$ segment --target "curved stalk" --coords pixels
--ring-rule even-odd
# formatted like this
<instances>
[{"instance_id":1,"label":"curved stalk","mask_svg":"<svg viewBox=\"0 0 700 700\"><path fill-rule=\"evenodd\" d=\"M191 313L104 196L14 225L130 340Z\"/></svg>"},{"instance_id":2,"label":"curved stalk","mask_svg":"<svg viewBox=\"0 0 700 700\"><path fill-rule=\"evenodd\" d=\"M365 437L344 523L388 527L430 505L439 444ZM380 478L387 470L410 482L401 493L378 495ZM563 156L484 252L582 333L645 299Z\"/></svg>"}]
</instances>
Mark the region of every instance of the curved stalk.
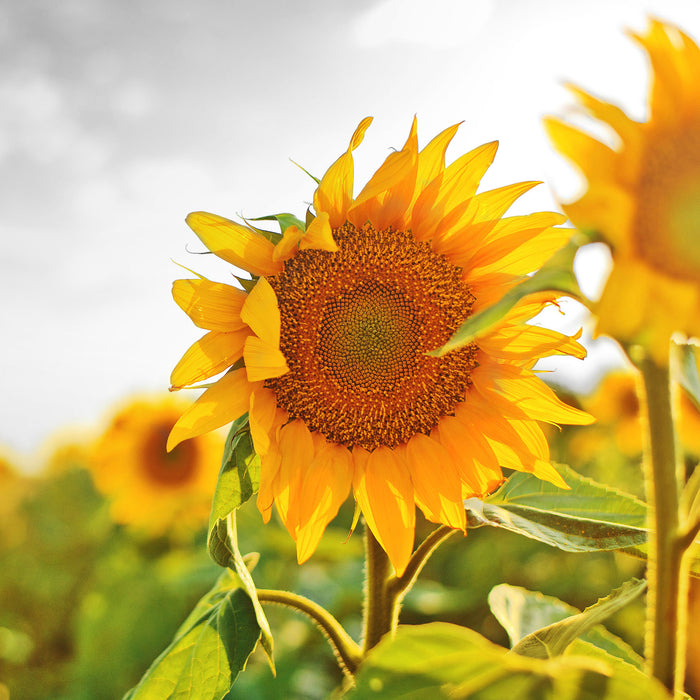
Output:
<instances>
[{"instance_id":1,"label":"curved stalk","mask_svg":"<svg viewBox=\"0 0 700 700\"><path fill-rule=\"evenodd\" d=\"M400 600L410 589L427 561L437 547L452 535L459 531L445 525L443 525L432 531L413 553L405 570L401 576L392 578L388 583L389 594L395 599Z\"/></svg>"},{"instance_id":2,"label":"curved stalk","mask_svg":"<svg viewBox=\"0 0 700 700\"><path fill-rule=\"evenodd\" d=\"M327 638L333 649L342 670L347 676L352 677L356 672L362 657L360 649L333 615L320 605L302 596L287 591L264 589L257 589L257 597L261 603L271 603L283 605L303 613L309 617L317 625Z\"/></svg>"}]
</instances>

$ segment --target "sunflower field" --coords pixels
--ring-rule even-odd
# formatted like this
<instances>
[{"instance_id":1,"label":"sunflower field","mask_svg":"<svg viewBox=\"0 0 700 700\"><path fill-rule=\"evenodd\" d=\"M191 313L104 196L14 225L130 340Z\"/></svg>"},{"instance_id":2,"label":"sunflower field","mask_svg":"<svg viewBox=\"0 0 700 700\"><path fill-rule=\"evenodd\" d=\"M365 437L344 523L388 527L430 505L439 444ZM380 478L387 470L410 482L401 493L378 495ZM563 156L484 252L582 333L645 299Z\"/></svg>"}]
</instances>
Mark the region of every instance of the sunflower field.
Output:
<instances>
[{"instance_id":1,"label":"sunflower field","mask_svg":"<svg viewBox=\"0 0 700 700\"><path fill-rule=\"evenodd\" d=\"M221 281L190 270L172 285L173 300L192 322L192 337L161 393L129 393L88 430L64 433L45 446L40 471L27 475L10 449L0 452L0 700L190 700L368 698L659 699L700 697L700 352L700 49L688 33L654 18L634 39L648 59L651 77L645 121L634 120L615 104L573 85L575 116L544 118L550 142L586 180L581 196L555 210L509 215L510 206L541 182L523 181L486 189L481 184L500 147L496 140L455 155L450 149L459 123L425 139L414 116L406 137L365 182L356 182L355 158L373 121L363 118L320 177L310 176L308 202L297 211L248 217L196 211L185 220L200 243L230 269ZM566 310L565 298L587 306L594 332L616 340L627 358L588 392L572 392L545 363L554 356L587 362L580 334L557 331L547 319ZM573 266L579 251L593 245L607 249L612 271L595 299L581 291Z\"/></svg>"}]
</instances>

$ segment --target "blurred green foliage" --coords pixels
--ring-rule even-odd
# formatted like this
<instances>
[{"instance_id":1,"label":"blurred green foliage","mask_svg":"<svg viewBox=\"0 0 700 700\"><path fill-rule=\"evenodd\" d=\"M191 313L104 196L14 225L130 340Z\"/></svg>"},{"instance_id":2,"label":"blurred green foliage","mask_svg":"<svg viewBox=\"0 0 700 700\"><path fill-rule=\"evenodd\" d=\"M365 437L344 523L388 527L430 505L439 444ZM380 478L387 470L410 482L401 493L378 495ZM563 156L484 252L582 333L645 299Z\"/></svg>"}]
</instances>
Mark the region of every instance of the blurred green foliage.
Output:
<instances>
[{"instance_id":1,"label":"blurred green foliage","mask_svg":"<svg viewBox=\"0 0 700 700\"><path fill-rule=\"evenodd\" d=\"M12 514L0 527L0 681L10 688L10 697L25 700L94 700L119 698L137 683L154 659L163 651L198 599L214 584L221 570L208 557L204 529L186 543L142 537L110 520L108 505L94 489L88 472L78 464L69 469L29 480ZM582 610L632 576L643 576L643 562L611 551L592 554L567 553L511 533L485 527L449 539L431 558L404 603L400 621L413 625L438 620L470 627L500 645L508 646L507 634L489 611L487 597L494 585L505 583L554 596ZM357 640L362 624L363 544L360 531L349 537L354 505L348 501L326 532L315 555L304 566L297 566L293 540L275 518L264 526L252 499L239 510L237 518L240 552L260 552L260 560L252 574L258 588L284 588L310 598L330 610ZM283 607L266 605L265 610L274 636L277 677L273 677L263 652L257 649L227 699L312 700L328 697L343 681L327 641L304 617ZM642 492L640 468L631 460L600 451L583 464L567 453L571 432L550 435L554 460L573 463L581 473L638 495ZM639 599L610 618L607 627L641 652L643 624L643 599ZM435 526L418 517L417 540L424 538Z\"/></svg>"}]
</instances>

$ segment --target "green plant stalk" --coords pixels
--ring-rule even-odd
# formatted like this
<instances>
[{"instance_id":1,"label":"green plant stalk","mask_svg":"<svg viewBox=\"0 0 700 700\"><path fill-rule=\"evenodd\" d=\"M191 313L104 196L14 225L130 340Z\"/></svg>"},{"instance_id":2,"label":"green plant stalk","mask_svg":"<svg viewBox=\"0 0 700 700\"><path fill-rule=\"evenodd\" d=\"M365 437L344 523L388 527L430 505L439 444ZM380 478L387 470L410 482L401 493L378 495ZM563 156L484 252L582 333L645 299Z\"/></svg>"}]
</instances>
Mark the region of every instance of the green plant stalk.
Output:
<instances>
[{"instance_id":1,"label":"green plant stalk","mask_svg":"<svg viewBox=\"0 0 700 700\"><path fill-rule=\"evenodd\" d=\"M365 546L366 564L362 652L363 656L376 645L383 636L394 629L397 621L393 620L394 615L398 616L398 612L393 610L388 591L388 584L392 569L388 556L367 525L365 525Z\"/></svg>"},{"instance_id":2,"label":"green plant stalk","mask_svg":"<svg viewBox=\"0 0 700 700\"><path fill-rule=\"evenodd\" d=\"M264 589L257 589L258 600L262 603L273 603L283 605L303 613L313 620L327 638L333 649L340 666L346 676L354 676L361 660L361 653L359 647L347 633L340 623L326 609L314 602L302 596L287 591Z\"/></svg>"},{"instance_id":3,"label":"green plant stalk","mask_svg":"<svg viewBox=\"0 0 700 700\"><path fill-rule=\"evenodd\" d=\"M671 690L682 690L685 648L678 642L684 640L685 610L681 595L686 588L682 583L682 562L684 549L679 530L679 494L682 481L681 466L677 458L671 399L669 369L656 364L651 358L645 355L638 364L643 380L646 399L645 484L650 513L648 569L648 587L645 651L649 672Z\"/></svg>"},{"instance_id":4,"label":"green plant stalk","mask_svg":"<svg viewBox=\"0 0 700 700\"><path fill-rule=\"evenodd\" d=\"M372 649L386 633L393 634L396 629L402 600L412 586L431 554L447 539L458 531L444 525L435 529L416 549L410 558L405 570L401 576L391 575L391 567L388 557L370 530L366 526L367 566L366 577L363 655Z\"/></svg>"}]
</instances>

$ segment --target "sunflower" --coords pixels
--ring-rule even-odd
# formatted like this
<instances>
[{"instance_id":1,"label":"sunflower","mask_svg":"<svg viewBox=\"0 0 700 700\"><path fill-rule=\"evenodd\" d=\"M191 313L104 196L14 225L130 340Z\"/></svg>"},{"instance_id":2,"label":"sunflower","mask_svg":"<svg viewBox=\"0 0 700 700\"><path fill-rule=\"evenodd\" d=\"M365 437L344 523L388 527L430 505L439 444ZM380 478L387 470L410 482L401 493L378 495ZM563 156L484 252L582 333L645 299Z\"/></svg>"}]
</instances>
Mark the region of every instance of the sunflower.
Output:
<instances>
[{"instance_id":1,"label":"sunflower","mask_svg":"<svg viewBox=\"0 0 700 700\"><path fill-rule=\"evenodd\" d=\"M170 447L249 413L250 432L262 465L257 504L267 522L273 503L296 544L300 564L312 554L325 528L351 490L367 524L399 573L404 570L413 546L416 504L429 520L465 531L464 497L487 494L503 481L501 466L533 473L562 487L567 487L549 461L548 447L537 421L587 423L589 416L562 403L532 370L538 358L554 354L585 355L578 342L557 332L524 323L554 299L546 294L519 305L501 324L478 341L438 358L425 354L443 345L467 317L494 302L569 239L570 231L553 227L565 218L554 212L501 218L515 200L538 183L526 182L475 194L480 181L496 154L497 142L484 144L445 167L445 152L458 127L449 127L419 151L415 119L404 147L390 155L357 196L353 197L353 154L371 121L362 120L347 148L321 179L313 197L315 216L307 228L288 226L276 244L258 231L210 213L190 213L187 222L212 253L252 274L255 283L249 292L201 278L174 282L174 299L207 335L190 347L171 375L174 390L227 370L178 421L169 438Z\"/></svg>"},{"instance_id":2,"label":"sunflower","mask_svg":"<svg viewBox=\"0 0 700 700\"><path fill-rule=\"evenodd\" d=\"M132 526L154 536L169 533L182 534L206 523L217 478L223 439L215 434L199 436L168 452L166 448L167 437L177 420L192 403L168 395L134 398L115 412L104 432L97 441L91 453L89 463L96 486L111 502L111 511L115 521Z\"/></svg>"},{"instance_id":3,"label":"sunflower","mask_svg":"<svg viewBox=\"0 0 700 700\"><path fill-rule=\"evenodd\" d=\"M649 54L653 75L648 102L648 120L640 123L629 118L622 110L579 89L571 88L589 114L608 125L617 137L616 149L553 117L545 121L554 146L577 166L587 180L587 189L581 198L564 208L572 222L581 229L598 232L612 248L614 265L597 308L598 330L625 342L645 345L659 365L668 363L669 339L674 332L696 337L700 335L700 91L697 84L700 73L700 49L685 33L667 24L653 20L646 35L632 35Z\"/></svg>"},{"instance_id":4,"label":"sunflower","mask_svg":"<svg viewBox=\"0 0 700 700\"><path fill-rule=\"evenodd\" d=\"M643 438L637 376L632 369L618 369L606 374L591 394L580 398L582 407L596 419L596 426L580 432L574 442L575 449L586 458L591 458L594 452L604 450L608 442L612 441L616 449L629 457L641 456L643 448ZM680 445L688 456L700 456L700 412L685 390L679 390L675 404L677 429Z\"/></svg>"}]
</instances>

